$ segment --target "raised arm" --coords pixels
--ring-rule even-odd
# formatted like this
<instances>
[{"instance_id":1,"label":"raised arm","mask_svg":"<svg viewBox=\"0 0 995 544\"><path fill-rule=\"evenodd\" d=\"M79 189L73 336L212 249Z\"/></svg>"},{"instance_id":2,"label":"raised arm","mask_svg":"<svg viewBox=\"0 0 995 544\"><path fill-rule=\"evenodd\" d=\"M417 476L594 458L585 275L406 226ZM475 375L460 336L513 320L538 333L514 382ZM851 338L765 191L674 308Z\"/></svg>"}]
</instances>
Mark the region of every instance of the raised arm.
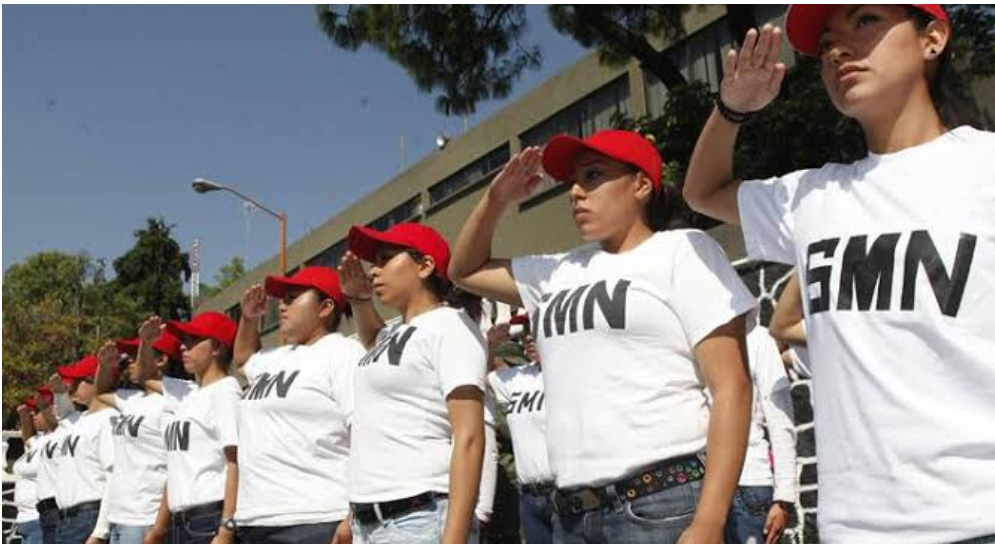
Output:
<instances>
[{"instance_id":1,"label":"raised arm","mask_svg":"<svg viewBox=\"0 0 995 544\"><path fill-rule=\"evenodd\" d=\"M727 223L740 224L737 192L740 182L734 178L733 169L734 148L740 125L721 114L718 105L711 114L700 134L690 161L683 190L684 199L696 211ZM782 32L779 28L766 25L761 32L751 29L745 37L741 51L730 50L724 62L724 77L720 85L720 102L733 112L729 117L758 111L766 106L778 95L786 70L785 65L777 61L780 52Z\"/></svg>"},{"instance_id":2,"label":"raised arm","mask_svg":"<svg viewBox=\"0 0 995 544\"><path fill-rule=\"evenodd\" d=\"M115 343L111 342L106 342L98 352L98 368L95 383L99 401L108 406L116 408L116 398L113 392L113 376L114 372L113 367L118 363L120 355Z\"/></svg>"},{"instance_id":3,"label":"raised arm","mask_svg":"<svg viewBox=\"0 0 995 544\"><path fill-rule=\"evenodd\" d=\"M338 270L342 292L346 297L352 309L353 318L361 343L368 349L372 348L379 332L385 325L384 321L375 308L373 301L373 291L371 283L358 257L349 250L342 257Z\"/></svg>"},{"instance_id":4,"label":"raised arm","mask_svg":"<svg viewBox=\"0 0 995 544\"><path fill-rule=\"evenodd\" d=\"M152 345L162 332L165 325L160 317L153 315L146 320L142 325L139 330L138 336L140 341L138 353L134 364L137 365L137 383L143 384L156 378L158 371L155 360L156 358L154 349Z\"/></svg>"},{"instance_id":5,"label":"raised arm","mask_svg":"<svg viewBox=\"0 0 995 544\"><path fill-rule=\"evenodd\" d=\"M241 314L233 351L233 361L237 368L241 368L248 361L250 357L261 349L261 345L259 329L260 321L266 310L267 295L262 284L256 284L247 289L243 294L241 300Z\"/></svg>"},{"instance_id":6,"label":"raised arm","mask_svg":"<svg viewBox=\"0 0 995 544\"><path fill-rule=\"evenodd\" d=\"M514 155L491 183L488 189L466 221L454 245L449 268L449 277L460 287L483 297L501 301L514 306L523 305L514 280L510 259L496 259L492 255L492 243L499 220L509 207L529 195L541 180L540 174L541 150L536 147L529 147Z\"/></svg>"}]
</instances>

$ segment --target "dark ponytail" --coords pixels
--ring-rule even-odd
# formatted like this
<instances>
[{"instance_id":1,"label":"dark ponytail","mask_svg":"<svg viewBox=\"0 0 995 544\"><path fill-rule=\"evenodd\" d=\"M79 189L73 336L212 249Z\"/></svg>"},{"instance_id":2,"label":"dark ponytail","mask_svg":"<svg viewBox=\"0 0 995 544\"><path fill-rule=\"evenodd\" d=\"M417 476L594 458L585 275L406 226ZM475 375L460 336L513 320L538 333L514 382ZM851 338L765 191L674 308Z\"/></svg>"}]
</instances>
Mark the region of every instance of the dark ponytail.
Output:
<instances>
[{"instance_id":1,"label":"dark ponytail","mask_svg":"<svg viewBox=\"0 0 995 544\"><path fill-rule=\"evenodd\" d=\"M949 129L964 125L970 125L983 129L981 121L982 117L979 109L964 80L956 68L956 62L960 59L951 36L940 56L934 62L936 63L929 75L929 89L931 97L942 123ZM917 29L923 32L935 18L924 11L914 8L909 8L910 16Z\"/></svg>"},{"instance_id":2,"label":"dark ponytail","mask_svg":"<svg viewBox=\"0 0 995 544\"><path fill-rule=\"evenodd\" d=\"M443 279L435 273L426 280L428 290L440 301L450 307L464 310L474 321L479 323L482 313L482 297L456 287L452 282ZM415 250L410 249L406 250L413 260L420 261L424 260L425 255Z\"/></svg>"}]
</instances>

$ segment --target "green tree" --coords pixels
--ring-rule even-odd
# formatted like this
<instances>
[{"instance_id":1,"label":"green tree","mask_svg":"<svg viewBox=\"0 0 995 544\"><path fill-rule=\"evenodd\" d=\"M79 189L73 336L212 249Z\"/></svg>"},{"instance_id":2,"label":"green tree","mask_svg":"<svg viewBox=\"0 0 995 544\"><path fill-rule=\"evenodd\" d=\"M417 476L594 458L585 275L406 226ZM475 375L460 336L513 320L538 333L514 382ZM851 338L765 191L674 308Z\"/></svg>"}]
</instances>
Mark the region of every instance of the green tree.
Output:
<instances>
[{"instance_id":1,"label":"green tree","mask_svg":"<svg viewBox=\"0 0 995 544\"><path fill-rule=\"evenodd\" d=\"M32 256L8 269L4 275L3 288L3 407L6 414L37 386L44 382L57 366L71 362L88 353L93 353L104 339L121 337L133 333L135 325L131 318L134 308L127 299L122 298L112 282L106 280L103 263L83 254L76 255L54 252L44 252Z\"/></svg>"},{"instance_id":2,"label":"green tree","mask_svg":"<svg viewBox=\"0 0 995 544\"><path fill-rule=\"evenodd\" d=\"M183 291L183 283L189 278L190 272L187 257L171 234L173 226L166 224L164 218L148 218L146 228L135 231L136 244L123 255L113 261L116 274L115 283L121 294L134 302L142 315L156 314L166 319L184 319L190 316L190 303Z\"/></svg>"},{"instance_id":3,"label":"green tree","mask_svg":"<svg viewBox=\"0 0 995 544\"><path fill-rule=\"evenodd\" d=\"M221 267L214 277L214 285L204 283L200 287L200 300L211 298L226 288L234 284L244 276L246 272L244 261L241 257L232 257L229 263Z\"/></svg>"}]
</instances>

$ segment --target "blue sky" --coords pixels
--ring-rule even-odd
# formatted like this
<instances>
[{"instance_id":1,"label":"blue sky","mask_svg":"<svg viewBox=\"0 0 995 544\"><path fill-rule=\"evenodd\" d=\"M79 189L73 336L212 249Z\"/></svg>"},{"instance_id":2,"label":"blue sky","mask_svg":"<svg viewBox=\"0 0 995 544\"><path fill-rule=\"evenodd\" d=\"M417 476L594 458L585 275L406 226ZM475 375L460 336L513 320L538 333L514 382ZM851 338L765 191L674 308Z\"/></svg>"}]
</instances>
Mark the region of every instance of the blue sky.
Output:
<instances>
[{"instance_id":1,"label":"blue sky","mask_svg":"<svg viewBox=\"0 0 995 544\"><path fill-rule=\"evenodd\" d=\"M435 113L433 95L420 94L401 68L371 49L353 53L336 49L317 28L312 6L21 6L3 8L3 117L4 269L42 250L81 251L110 261L133 245L133 232L151 215L162 215L175 226L174 237L187 249L195 238L201 239L203 278L210 282L218 268L235 256L246 256L252 266L277 252L278 236L275 221L259 213L251 214L246 245L246 212L233 197L222 194L196 195L189 189L193 177L201 176L236 185L271 208L288 211L291 242L395 175L400 169L400 138L405 136L409 166L433 149L437 133L459 134L463 122ZM545 57L542 68L519 81L509 99L481 104L471 126L583 56L584 50L549 27L544 6L529 6L530 38L537 40Z\"/></svg>"}]
</instances>

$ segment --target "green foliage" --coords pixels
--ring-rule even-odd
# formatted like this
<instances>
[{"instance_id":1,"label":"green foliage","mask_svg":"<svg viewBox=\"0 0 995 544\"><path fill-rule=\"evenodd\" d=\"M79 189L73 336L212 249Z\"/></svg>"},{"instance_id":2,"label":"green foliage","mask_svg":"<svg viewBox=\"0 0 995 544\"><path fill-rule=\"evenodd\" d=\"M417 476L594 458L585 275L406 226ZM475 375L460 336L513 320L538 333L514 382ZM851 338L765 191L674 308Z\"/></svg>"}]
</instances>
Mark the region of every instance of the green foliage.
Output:
<instances>
[{"instance_id":1,"label":"green foliage","mask_svg":"<svg viewBox=\"0 0 995 544\"><path fill-rule=\"evenodd\" d=\"M3 281L3 409L8 413L54 372L56 366L63 365L95 352L104 341L134 336L142 319L154 313L170 318L186 318L190 311L181 287L188 267L178 244L170 235L171 228L160 218L149 218L145 229L135 231L136 245L113 263L118 276L112 281L107 279L105 262L86 255L46 252L35 254L7 269ZM226 274L233 275L245 270L241 262L233 262Z\"/></svg>"},{"instance_id":2,"label":"green foliage","mask_svg":"<svg viewBox=\"0 0 995 544\"><path fill-rule=\"evenodd\" d=\"M136 326L133 319L136 309L135 305L120 293L114 284L105 279L103 263L83 254L74 255L55 252L42 252L10 267L4 275L3 288L3 407L5 411L11 410L49 376L57 366L71 362L88 353L93 353L104 339L117 338L134 333Z\"/></svg>"},{"instance_id":3,"label":"green foliage","mask_svg":"<svg viewBox=\"0 0 995 544\"><path fill-rule=\"evenodd\" d=\"M147 314L156 314L166 319L184 319L190 316L189 302L182 289L184 280L189 278L189 269L186 255L171 235L172 226L166 224L163 218L149 218L145 229L135 231L136 242L134 247L113 262L117 276L115 281L123 294L136 302L138 306Z\"/></svg>"}]
</instances>

